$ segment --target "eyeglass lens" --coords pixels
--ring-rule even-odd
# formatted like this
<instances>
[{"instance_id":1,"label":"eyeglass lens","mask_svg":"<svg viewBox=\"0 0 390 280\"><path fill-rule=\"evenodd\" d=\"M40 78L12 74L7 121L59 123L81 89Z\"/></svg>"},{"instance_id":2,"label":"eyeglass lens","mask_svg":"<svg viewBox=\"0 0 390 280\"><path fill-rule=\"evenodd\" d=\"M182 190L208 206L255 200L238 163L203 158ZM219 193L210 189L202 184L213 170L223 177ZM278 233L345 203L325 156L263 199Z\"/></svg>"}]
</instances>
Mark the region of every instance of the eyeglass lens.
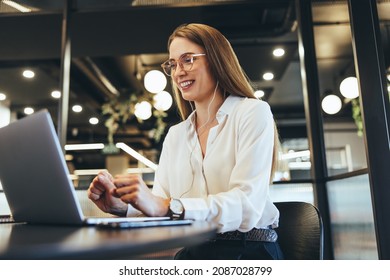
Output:
<instances>
[{"instance_id":1,"label":"eyeglass lens","mask_svg":"<svg viewBox=\"0 0 390 280\"><path fill-rule=\"evenodd\" d=\"M169 76L171 76L173 70L174 71L175 71L177 67L177 64L179 64L179 67L185 71L190 71L192 68L194 60L194 55L192 54L185 54L179 58L178 61L172 60L170 60L164 63L163 65L163 69L165 73Z\"/></svg>"}]
</instances>

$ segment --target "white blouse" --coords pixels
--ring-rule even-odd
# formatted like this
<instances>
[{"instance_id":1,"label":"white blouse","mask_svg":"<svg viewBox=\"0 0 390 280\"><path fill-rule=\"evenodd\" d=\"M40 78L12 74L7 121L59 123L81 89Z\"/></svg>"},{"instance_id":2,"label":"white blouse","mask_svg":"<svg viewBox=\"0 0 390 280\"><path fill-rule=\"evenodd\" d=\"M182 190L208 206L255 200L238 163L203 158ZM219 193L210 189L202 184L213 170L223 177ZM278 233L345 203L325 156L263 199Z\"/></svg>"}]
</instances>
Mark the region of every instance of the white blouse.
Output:
<instances>
[{"instance_id":1,"label":"white blouse","mask_svg":"<svg viewBox=\"0 0 390 280\"><path fill-rule=\"evenodd\" d=\"M264 228L270 225L278 227L279 212L272 202L269 196L269 187L274 141L274 120L269 106L266 102L255 99L233 96L229 96L222 105L216 115L218 125L210 129L205 156L203 158L195 127L195 116L194 112L184 121L170 128L164 142L153 188L153 194L166 198L170 197L180 199L185 207L185 219L204 220L213 222L217 224L220 232L232 231L237 230L246 232L254 228Z\"/></svg>"}]
</instances>

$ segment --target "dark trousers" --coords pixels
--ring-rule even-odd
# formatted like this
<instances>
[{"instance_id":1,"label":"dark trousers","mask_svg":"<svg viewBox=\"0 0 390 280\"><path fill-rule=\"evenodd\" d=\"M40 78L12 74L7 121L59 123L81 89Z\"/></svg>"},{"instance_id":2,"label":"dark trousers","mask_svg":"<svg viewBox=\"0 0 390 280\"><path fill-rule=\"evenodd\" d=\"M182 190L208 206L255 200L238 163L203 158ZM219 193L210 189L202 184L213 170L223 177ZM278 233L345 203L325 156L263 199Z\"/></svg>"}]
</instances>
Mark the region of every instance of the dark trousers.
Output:
<instances>
[{"instance_id":1,"label":"dark trousers","mask_svg":"<svg viewBox=\"0 0 390 280\"><path fill-rule=\"evenodd\" d=\"M216 240L214 241L209 241L200 245L184 248L175 255L175 259L182 260L261 260L279 260L284 259L283 254L278 243L278 242L247 241L235 240Z\"/></svg>"}]
</instances>

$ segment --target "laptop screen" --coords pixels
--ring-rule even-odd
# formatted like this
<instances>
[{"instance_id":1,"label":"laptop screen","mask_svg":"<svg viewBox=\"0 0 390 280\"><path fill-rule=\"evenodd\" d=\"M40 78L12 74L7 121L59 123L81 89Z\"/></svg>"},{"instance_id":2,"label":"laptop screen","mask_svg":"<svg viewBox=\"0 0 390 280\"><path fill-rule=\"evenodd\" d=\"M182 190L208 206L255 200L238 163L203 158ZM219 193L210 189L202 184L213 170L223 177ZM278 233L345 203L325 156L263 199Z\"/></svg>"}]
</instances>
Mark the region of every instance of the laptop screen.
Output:
<instances>
[{"instance_id":1,"label":"laptop screen","mask_svg":"<svg viewBox=\"0 0 390 280\"><path fill-rule=\"evenodd\" d=\"M50 223L73 224L82 223L82 212L75 193L73 185L69 178L66 164L50 114L46 109L14 122L0 129L0 179L12 214L15 220L36 223Z\"/></svg>"}]
</instances>

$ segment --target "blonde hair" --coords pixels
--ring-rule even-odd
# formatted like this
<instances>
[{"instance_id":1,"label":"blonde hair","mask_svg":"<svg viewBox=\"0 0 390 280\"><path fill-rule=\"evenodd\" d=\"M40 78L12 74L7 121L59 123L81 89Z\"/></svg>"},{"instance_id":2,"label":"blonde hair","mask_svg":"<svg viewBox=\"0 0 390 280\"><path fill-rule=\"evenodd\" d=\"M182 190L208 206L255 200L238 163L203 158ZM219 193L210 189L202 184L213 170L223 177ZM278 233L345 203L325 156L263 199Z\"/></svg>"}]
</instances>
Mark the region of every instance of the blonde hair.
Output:
<instances>
[{"instance_id":1,"label":"blonde hair","mask_svg":"<svg viewBox=\"0 0 390 280\"><path fill-rule=\"evenodd\" d=\"M219 89L227 95L233 95L251 98L255 98L254 91L249 79L242 68L230 43L221 32L210 26L203 24L190 23L192 24L184 24L176 28L170 36L168 40L168 50L173 40L178 37L187 39L203 48L209 63L210 71L214 79L219 82ZM172 83L176 102L182 119L185 120L191 113L193 109L191 103L183 98L178 88ZM271 182L277 167L279 140L276 124L274 122L274 145L271 176Z\"/></svg>"}]
</instances>

